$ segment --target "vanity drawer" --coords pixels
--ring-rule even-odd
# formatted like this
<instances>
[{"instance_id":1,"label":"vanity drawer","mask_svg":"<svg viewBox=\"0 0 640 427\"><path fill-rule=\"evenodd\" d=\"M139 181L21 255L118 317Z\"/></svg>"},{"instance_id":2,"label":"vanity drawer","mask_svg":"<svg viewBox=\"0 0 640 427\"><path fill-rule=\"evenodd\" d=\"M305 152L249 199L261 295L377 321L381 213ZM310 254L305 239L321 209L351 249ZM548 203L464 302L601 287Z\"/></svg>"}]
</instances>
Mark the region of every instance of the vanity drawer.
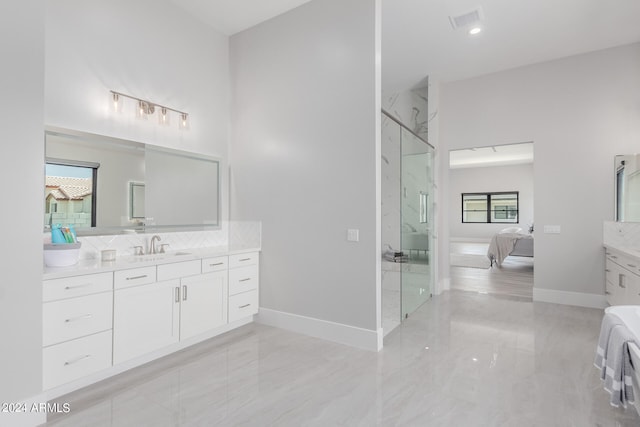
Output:
<instances>
[{"instance_id":1,"label":"vanity drawer","mask_svg":"<svg viewBox=\"0 0 640 427\"><path fill-rule=\"evenodd\" d=\"M46 390L69 382L108 368L112 366L112 331L106 331L100 333L48 347L43 349L43 388Z\"/></svg>"},{"instance_id":2,"label":"vanity drawer","mask_svg":"<svg viewBox=\"0 0 640 427\"><path fill-rule=\"evenodd\" d=\"M119 289L152 283L156 282L156 266L150 266L148 267L143 267L116 271L114 274L114 288Z\"/></svg>"},{"instance_id":3,"label":"vanity drawer","mask_svg":"<svg viewBox=\"0 0 640 427\"><path fill-rule=\"evenodd\" d=\"M167 264L162 264L157 266L157 281L163 281L200 274L201 274L201 260L195 260L191 261L187 261Z\"/></svg>"},{"instance_id":4,"label":"vanity drawer","mask_svg":"<svg viewBox=\"0 0 640 427\"><path fill-rule=\"evenodd\" d=\"M204 273L227 270L229 262L228 256L222 256L218 257L215 257L202 259L202 273Z\"/></svg>"},{"instance_id":5,"label":"vanity drawer","mask_svg":"<svg viewBox=\"0 0 640 427\"><path fill-rule=\"evenodd\" d=\"M259 260L259 252L250 252L252 253L247 253L231 255L229 257L229 269L251 265L257 265Z\"/></svg>"},{"instance_id":6,"label":"vanity drawer","mask_svg":"<svg viewBox=\"0 0 640 427\"><path fill-rule=\"evenodd\" d=\"M103 331L112 329L113 298L112 291L98 294L52 302L43 304L43 347Z\"/></svg>"},{"instance_id":7,"label":"vanity drawer","mask_svg":"<svg viewBox=\"0 0 640 427\"><path fill-rule=\"evenodd\" d=\"M44 302L87 295L102 292L113 290L113 272L76 276L65 278L46 280L43 281L43 300Z\"/></svg>"},{"instance_id":8,"label":"vanity drawer","mask_svg":"<svg viewBox=\"0 0 640 427\"><path fill-rule=\"evenodd\" d=\"M252 290L250 291L234 295L229 297L228 315L230 323L248 316L250 316L258 313L258 290Z\"/></svg>"},{"instance_id":9,"label":"vanity drawer","mask_svg":"<svg viewBox=\"0 0 640 427\"><path fill-rule=\"evenodd\" d=\"M259 271L257 265L251 265L246 267L231 269L229 271L229 295L233 295L251 290L258 289Z\"/></svg>"}]
</instances>

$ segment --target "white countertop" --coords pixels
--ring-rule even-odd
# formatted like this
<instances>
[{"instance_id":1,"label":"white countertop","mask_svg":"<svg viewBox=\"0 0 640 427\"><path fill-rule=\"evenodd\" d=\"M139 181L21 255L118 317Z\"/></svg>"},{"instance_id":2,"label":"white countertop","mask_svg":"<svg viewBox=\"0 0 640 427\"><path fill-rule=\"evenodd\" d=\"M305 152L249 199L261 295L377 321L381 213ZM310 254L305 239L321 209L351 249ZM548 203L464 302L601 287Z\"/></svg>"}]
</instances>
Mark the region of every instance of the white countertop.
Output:
<instances>
[{"instance_id":1,"label":"white countertop","mask_svg":"<svg viewBox=\"0 0 640 427\"><path fill-rule=\"evenodd\" d=\"M629 256L640 259L640 249L636 248L626 247L615 246L607 244L603 244L605 248L617 251Z\"/></svg>"},{"instance_id":2,"label":"white countertop","mask_svg":"<svg viewBox=\"0 0 640 427\"><path fill-rule=\"evenodd\" d=\"M99 259L93 259L81 260L76 264L72 266L62 267L49 267L45 266L43 269L43 280L52 279L97 273L115 271L148 266L203 259L213 257L260 251L260 247L234 247L222 246L220 247L214 247L187 249L167 252L166 254L150 254L138 256L129 256L117 257L115 261L106 261L104 262Z\"/></svg>"}]
</instances>

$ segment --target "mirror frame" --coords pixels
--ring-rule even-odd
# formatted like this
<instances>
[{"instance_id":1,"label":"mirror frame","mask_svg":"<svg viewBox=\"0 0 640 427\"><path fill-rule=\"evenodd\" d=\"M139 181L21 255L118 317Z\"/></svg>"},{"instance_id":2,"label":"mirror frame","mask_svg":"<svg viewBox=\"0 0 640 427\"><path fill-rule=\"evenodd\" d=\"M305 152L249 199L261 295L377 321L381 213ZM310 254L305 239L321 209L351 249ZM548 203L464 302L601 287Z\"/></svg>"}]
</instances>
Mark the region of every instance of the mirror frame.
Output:
<instances>
[{"instance_id":1,"label":"mirror frame","mask_svg":"<svg viewBox=\"0 0 640 427\"><path fill-rule=\"evenodd\" d=\"M124 226L100 226L85 228L77 228L76 232L78 236L114 235L123 234L139 234L163 232L194 231L217 230L221 229L221 175L220 166L222 162L220 158L204 154L150 144L103 135L46 125L44 129L44 142L45 146L43 164L43 170L48 160L46 146L48 135L76 139L80 139L90 142L103 144L108 143L118 144L145 150L147 146L154 150L169 153L173 153L179 156L208 161L215 162L217 166L217 183L216 224L187 224L173 225L169 224L161 225L154 224L150 225ZM133 201L133 185L142 183L130 181L128 200ZM130 217L133 213L130 206L125 215ZM45 212L45 202L43 198L42 212ZM44 226L43 232L48 233L51 231ZM46 180L46 170L44 176ZM146 186L146 182L142 184Z\"/></svg>"}]
</instances>

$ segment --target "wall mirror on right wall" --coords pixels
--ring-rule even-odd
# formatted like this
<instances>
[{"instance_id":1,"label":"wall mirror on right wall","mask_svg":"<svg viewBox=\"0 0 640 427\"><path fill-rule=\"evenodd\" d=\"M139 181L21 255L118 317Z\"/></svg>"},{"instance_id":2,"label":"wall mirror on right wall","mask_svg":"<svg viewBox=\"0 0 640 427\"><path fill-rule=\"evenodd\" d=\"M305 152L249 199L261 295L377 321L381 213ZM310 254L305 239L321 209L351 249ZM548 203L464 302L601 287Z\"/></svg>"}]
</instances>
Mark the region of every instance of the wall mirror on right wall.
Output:
<instances>
[{"instance_id":1,"label":"wall mirror on right wall","mask_svg":"<svg viewBox=\"0 0 640 427\"><path fill-rule=\"evenodd\" d=\"M632 154L630 155L621 155L615 156L615 219L619 222L640 222L640 154Z\"/></svg>"}]
</instances>

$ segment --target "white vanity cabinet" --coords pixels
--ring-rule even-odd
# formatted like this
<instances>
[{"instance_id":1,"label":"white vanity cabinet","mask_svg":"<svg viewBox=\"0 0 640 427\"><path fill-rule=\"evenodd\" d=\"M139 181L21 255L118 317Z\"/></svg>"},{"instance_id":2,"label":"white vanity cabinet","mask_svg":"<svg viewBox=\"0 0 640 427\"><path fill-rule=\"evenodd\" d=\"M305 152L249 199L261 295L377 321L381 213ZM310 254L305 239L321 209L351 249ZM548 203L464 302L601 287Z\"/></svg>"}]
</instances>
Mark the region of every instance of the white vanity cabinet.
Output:
<instances>
[{"instance_id":1,"label":"white vanity cabinet","mask_svg":"<svg viewBox=\"0 0 640 427\"><path fill-rule=\"evenodd\" d=\"M227 271L219 271L181 279L180 299L180 339L183 340L198 335L227 323Z\"/></svg>"},{"instance_id":2,"label":"white vanity cabinet","mask_svg":"<svg viewBox=\"0 0 640 427\"><path fill-rule=\"evenodd\" d=\"M43 281L43 388L47 390L110 367L112 363L112 330L113 272L77 276Z\"/></svg>"},{"instance_id":3,"label":"white vanity cabinet","mask_svg":"<svg viewBox=\"0 0 640 427\"><path fill-rule=\"evenodd\" d=\"M248 316L258 313L258 307L259 291L258 287L259 279L259 252L239 254L229 256L229 321L230 323Z\"/></svg>"},{"instance_id":4,"label":"white vanity cabinet","mask_svg":"<svg viewBox=\"0 0 640 427\"><path fill-rule=\"evenodd\" d=\"M179 302L176 290L179 286L179 279L174 280L159 282L115 290L114 295L113 358L115 364L149 353L179 341Z\"/></svg>"},{"instance_id":5,"label":"white vanity cabinet","mask_svg":"<svg viewBox=\"0 0 640 427\"><path fill-rule=\"evenodd\" d=\"M249 322L258 309L259 252L226 254L216 251L214 256L197 256L179 261L169 258L160 258L160 262L152 263L143 259L122 260L120 264L108 265L110 271L91 274L77 274L66 277L54 270L43 282L43 382L45 391L78 380L75 384L87 385L81 379L90 375L106 377L123 370L117 365L132 367L212 337Z\"/></svg>"},{"instance_id":6,"label":"white vanity cabinet","mask_svg":"<svg viewBox=\"0 0 640 427\"><path fill-rule=\"evenodd\" d=\"M149 353L185 339L193 337L214 329L227 323L227 278L226 261L224 269L202 274L202 260L180 262L158 265L157 272L145 272L139 269L118 272L123 279L115 284L116 289L114 299L114 363L119 363ZM150 280L153 276L153 283L136 284L135 280Z\"/></svg>"},{"instance_id":7,"label":"white vanity cabinet","mask_svg":"<svg viewBox=\"0 0 640 427\"><path fill-rule=\"evenodd\" d=\"M607 301L610 305L636 305L640 304L640 260L628 254L609 248L606 249L605 272L605 293Z\"/></svg>"}]
</instances>

